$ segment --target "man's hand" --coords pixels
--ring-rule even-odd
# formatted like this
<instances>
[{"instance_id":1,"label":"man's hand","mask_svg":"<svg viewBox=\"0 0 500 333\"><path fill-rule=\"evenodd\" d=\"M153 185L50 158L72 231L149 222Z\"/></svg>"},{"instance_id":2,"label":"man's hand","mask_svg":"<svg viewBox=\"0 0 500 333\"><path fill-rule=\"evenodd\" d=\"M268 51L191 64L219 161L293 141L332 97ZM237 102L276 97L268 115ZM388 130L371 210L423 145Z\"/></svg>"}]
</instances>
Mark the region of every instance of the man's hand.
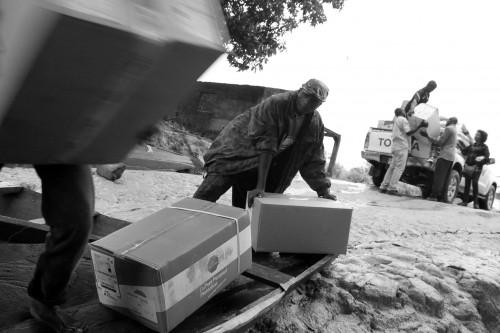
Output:
<instances>
[{"instance_id":1,"label":"man's hand","mask_svg":"<svg viewBox=\"0 0 500 333\"><path fill-rule=\"evenodd\" d=\"M327 199L335 201L337 200L337 198L332 192L331 194L329 190L324 190L326 191L318 192L317 191L318 197Z\"/></svg>"},{"instance_id":2,"label":"man's hand","mask_svg":"<svg viewBox=\"0 0 500 333\"><path fill-rule=\"evenodd\" d=\"M464 135L469 135L469 132L465 125L464 126L463 124L461 129Z\"/></svg>"},{"instance_id":3,"label":"man's hand","mask_svg":"<svg viewBox=\"0 0 500 333\"><path fill-rule=\"evenodd\" d=\"M264 189L261 189L257 188L253 190L247 192L248 203L247 203L249 208L251 208L253 205L255 197L263 197L264 195Z\"/></svg>"},{"instance_id":4,"label":"man's hand","mask_svg":"<svg viewBox=\"0 0 500 333\"><path fill-rule=\"evenodd\" d=\"M422 120L422 121L419 125L420 128L424 128L428 127L429 124L428 123L426 120Z\"/></svg>"}]
</instances>

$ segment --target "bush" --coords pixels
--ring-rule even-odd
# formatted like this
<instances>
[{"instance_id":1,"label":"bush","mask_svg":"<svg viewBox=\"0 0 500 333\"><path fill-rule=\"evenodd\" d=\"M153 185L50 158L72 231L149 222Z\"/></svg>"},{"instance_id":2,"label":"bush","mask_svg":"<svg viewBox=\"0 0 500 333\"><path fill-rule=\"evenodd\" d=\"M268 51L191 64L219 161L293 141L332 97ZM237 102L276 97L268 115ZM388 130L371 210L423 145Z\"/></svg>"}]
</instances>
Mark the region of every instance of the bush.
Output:
<instances>
[{"instance_id":1,"label":"bush","mask_svg":"<svg viewBox=\"0 0 500 333\"><path fill-rule=\"evenodd\" d=\"M347 174L347 180L348 180L355 183L369 183L370 179L369 175L368 174L369 169L365 167L356 167L351 169L350 169L348 173Z\"/></svg>"},{"instance_id":2,"label":"bush","mask_svg":"<svg viewBox=\"0 0 500 333\"><path fill-rule=\"evenodd\" d=\"M331 177L337 179L346 180L347 175L347 171L341 164L337 163L336 163L333 168Z\"/></svg>"},{"instance_id":3,"label":"bush","mask_svg":"<svg viewBox=\"0 0 500 333\"><path fill-rule=\"evenodd\" d=\"M332 178L358 183L370 183L370 178L368 174L369 168L365 166L357 167L347 170L340 164L336 164L333 169L332 174Z\"/></svg>"}]
</instances>

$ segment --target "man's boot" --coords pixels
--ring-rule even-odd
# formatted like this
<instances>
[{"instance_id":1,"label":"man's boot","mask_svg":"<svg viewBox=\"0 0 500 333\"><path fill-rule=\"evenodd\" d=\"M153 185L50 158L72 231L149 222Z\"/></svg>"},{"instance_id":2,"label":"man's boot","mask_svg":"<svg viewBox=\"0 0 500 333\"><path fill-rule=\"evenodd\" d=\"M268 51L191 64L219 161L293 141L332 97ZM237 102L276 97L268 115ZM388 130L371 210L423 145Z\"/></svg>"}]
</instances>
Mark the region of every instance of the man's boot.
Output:
<instances>
[{"instance_id":1,"label":"man's boot","mask_svg":"<svg viewBox=\"0 0 500 333\"><path fill-rule=\"evenodd\" d=\"M478 199L476 198L474 199L474 203L473 205L474 209L478 209L480 208L479 206Z\"/></svg>"}]
</instances>

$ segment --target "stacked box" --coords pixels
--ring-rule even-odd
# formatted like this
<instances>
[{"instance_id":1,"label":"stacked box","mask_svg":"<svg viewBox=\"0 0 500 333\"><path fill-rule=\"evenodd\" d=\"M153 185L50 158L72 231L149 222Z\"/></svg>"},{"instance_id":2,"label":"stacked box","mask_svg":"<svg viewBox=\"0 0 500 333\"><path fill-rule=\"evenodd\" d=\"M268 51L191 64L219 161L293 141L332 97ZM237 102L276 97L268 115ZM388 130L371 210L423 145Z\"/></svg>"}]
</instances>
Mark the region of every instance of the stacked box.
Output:
<instances>
[{"instance_id":1,"label":"stacked box","mask_svg":"<svg viewBox=\"0 0 500 333\"><path fill-rule=\"evenodd\" d=\"M224 32L219 2L215 0L195 0L191 1L171 0L106 0L94 1L72 0L3 0L0 4L2 15L0 23L0 108L0 163L85 163L104 164L120 162L155 122L176 111L177 105L189 91L198 78L223 51Z\"/></svg>"},{"instance_id":2,"label":"stacked box","mask_svg":"<svg viewBox=\"0 0 500 333\"><path fill-rule=\"evenodd\" d=\"M315 253L320 254L342 254L346 253L353 208L339 202L320 198L306 197L267 193L264 197L255 199L251 212L252 238L252 247L257 252Z\"/></svg>"},{"instance_id":3,"label":"stacked box","mask_svg":"<svg viewBox=\"0 0 500 333\"><path fill-rule=\"evenodd\" d=\"M168 332L251 266L251 237L249 217L245 210L195 199L184 199L174 205L115 232L91 244L91 252L94 268L99 299L102 304L131 317L150 328L160 332Z\"/></svg>"},{"instance_id":4,"label":"stacked box","mask_svg":"<svg viewBox=\"0 0 500 333\"><path fill-rule=\"evenodd\" d=\"M377 128L384 129L392 130L394 123L394 121L384 120L379 120L378 123Z\"/></svg>"}]
</instances>

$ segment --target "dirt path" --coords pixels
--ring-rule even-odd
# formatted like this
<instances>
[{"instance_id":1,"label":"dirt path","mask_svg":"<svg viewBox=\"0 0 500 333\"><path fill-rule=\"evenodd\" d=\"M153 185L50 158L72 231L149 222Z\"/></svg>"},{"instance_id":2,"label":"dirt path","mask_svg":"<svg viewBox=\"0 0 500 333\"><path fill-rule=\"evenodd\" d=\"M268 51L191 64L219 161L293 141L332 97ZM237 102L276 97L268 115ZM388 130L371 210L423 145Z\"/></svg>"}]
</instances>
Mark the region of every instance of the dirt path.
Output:
<instances>
[{"instance_id":1,"label":"dirt path","mask_svg":"<svg viewBox=\"0 0 500 333\"><path fill-rule=\"evenodd\" d=\"M398 197L380 194L369 186L335 181L334 186L340 200L353 206L354 210L348 252L302 287L295 291L253 328L251 332L412 332L500 332L500 211L488 212L419 199L411 188L405 188L407 196ZM192 195L201 180L201 176L177 173L127 170L122 178L114 183L95 176L97 210L111 216L132 221L136 221L184 197ZM32 169L14 169L4 168L0 174L2 182L24 185L39 191L39 182ZM314 195L301 180L295 180L289 192L304 195ZM230 203L228 193L219 202Z\"/></svg>"}]
</instances>

